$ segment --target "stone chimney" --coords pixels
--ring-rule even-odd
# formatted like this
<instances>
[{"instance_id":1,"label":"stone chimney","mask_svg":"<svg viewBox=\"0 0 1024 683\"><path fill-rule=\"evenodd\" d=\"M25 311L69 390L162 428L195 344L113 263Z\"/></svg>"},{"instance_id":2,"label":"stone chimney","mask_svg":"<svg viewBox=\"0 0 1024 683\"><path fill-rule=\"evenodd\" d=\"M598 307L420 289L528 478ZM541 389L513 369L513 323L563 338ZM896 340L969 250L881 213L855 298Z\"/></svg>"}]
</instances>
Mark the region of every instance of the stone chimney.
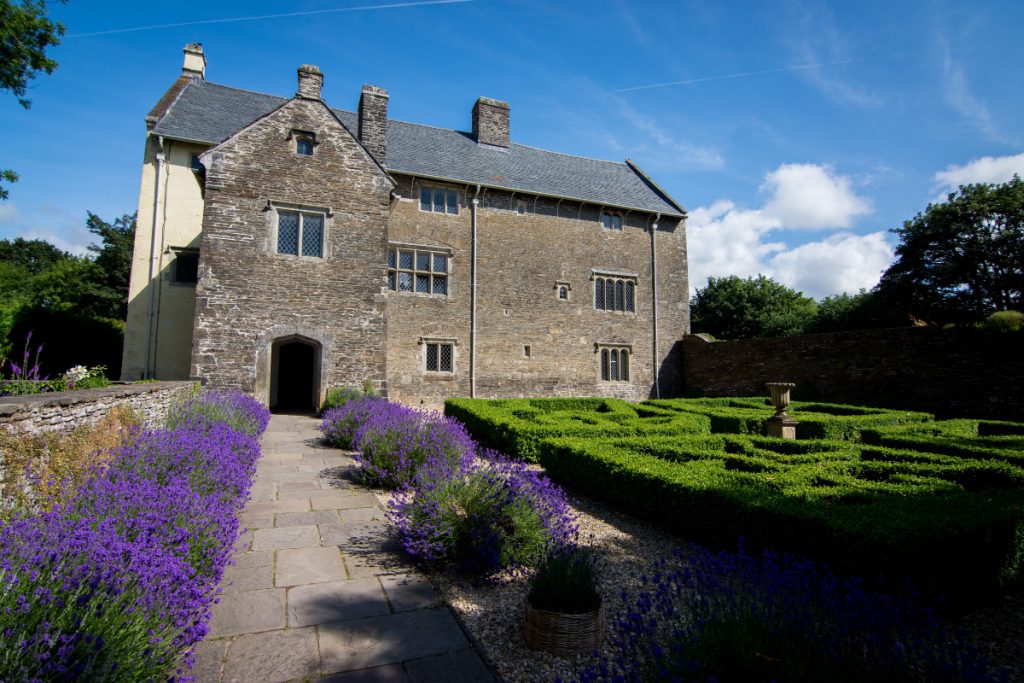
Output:
<instances>
[{"instance_id":1,"label":"stone chimney","mask_svg":"<svg viewBox=\"0 0 1024 683\"><path fill-rule=\"evenodd\" d=\"M363 85L358 108L358 138L363 145L381 166L386 166L386 153L387 113L389 96L386 90L372 85Z\"/></svg>"},{"instance_id":2,"label":"stone chimney","mask_svg":"<svg viewBox=\"0 0 1024 683\"><path fill-rule=\"evenodd\" d=\"M298 70L298 87L297 96L310 99L321 99L321 93L323 82L323 75L319 67L312 65L301 65Z\"/></svg>"},{"instance_id":3,"label":"stone chimney","mask_svg":"<svg viewBox=\"0 0 1024 683\"><path fill-rule=\"evenodd\" d=\"M472 114L473 134L478 143L508 148L510 142L509 124L510 118L509 103L480 96L475 103Z\"/></svg>"},{"instance_id":4,"label":"stone chimney","mask_svg":"<svg viewBox=\"0 0 1024 683\"><path fill-rule=\"evenodd\" d=\"M201 43L192 43L184 45L184 59L182 72L184 76L196 77L203 80L205 76L206 60Z\"/></svg>"}]
</instances>

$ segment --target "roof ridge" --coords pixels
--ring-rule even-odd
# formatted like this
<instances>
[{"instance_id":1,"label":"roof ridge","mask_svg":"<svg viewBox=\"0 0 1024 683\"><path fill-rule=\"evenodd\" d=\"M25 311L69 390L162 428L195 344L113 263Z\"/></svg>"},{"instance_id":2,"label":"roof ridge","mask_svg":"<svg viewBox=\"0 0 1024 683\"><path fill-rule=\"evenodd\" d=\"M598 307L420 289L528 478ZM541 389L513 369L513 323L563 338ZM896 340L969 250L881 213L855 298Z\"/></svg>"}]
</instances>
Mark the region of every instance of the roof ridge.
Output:
<instances>
[{"instance_id":1,"label":"roof ridge","mask_svg":"<svg viewBox=\"0 0 1024 683\"><path fill-rule=\"evenodd\" d=\"M198 79L192 83L195 84L209 85L229 90L278 99L281 100L287 100L292 98L287 97L283 97L253 90L226 85L205 80L206 79Z\"/></svg>"}]
</instances>

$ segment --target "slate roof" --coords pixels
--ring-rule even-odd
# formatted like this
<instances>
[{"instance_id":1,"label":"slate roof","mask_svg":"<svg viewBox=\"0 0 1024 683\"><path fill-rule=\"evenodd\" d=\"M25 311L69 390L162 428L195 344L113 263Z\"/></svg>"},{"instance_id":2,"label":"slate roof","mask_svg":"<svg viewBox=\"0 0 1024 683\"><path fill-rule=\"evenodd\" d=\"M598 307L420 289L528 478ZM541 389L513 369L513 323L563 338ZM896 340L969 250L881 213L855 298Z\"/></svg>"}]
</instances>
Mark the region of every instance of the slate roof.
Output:
<instances>
[{"instance_id":1,"label":"slate roof","mask_svg":"<svg viewBox=\"0 0 1024 683\"><path fill-rule=\"evenodd\" d=\"M387 171L593 203L606 206L660 213L667 216L682 216L685 210L630 164L591 159L556 153L513 143L506 149L477 144L470 133L393 120L389 120L387 132ZM170 138L212 145L220 143L242 128L281 105L285 98L232 88L195 79L187 84L154 127L154 133ZM333 110L353 135L357 130L357 116L353 111Z\"/></svg>"}]
</instances>

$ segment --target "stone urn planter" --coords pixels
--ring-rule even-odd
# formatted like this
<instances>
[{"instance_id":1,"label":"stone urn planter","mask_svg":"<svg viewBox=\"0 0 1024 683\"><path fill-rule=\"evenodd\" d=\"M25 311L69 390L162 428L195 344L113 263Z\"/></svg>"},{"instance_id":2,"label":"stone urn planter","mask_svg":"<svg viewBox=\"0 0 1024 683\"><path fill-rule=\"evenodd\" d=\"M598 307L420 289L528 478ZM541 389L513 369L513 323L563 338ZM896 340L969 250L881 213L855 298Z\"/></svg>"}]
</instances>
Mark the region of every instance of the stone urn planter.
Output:
<instances>
[{"instance_id":1,"label":"stone urn planter","mask_svg":"<svg viewBox=\"0 0 1024 683\"><path fill-rule=\"evenodd\" d=\"M766 384L771 396L772 403L776 410L775 414L765 421L766 429L769 436L787 439L796 439L796 427L798 423L785 412L790 403L790 392L796 385L790 382L771 382Z\"/></svg>"},{"instance_id":2,"label":"stone urn planter","mask_svg":"<svg viewBox=\"0 0 1024 683\"><path fill-rule=\"evenodd\" d=\"M600 647L604 637L604 606L596 588L594 557L588 552L568 548L549 555L538 567L531 580L524 608L523 636L529 649L544 651L562 657L570 657L591 652Z\"/></svg>"}]
</instances>

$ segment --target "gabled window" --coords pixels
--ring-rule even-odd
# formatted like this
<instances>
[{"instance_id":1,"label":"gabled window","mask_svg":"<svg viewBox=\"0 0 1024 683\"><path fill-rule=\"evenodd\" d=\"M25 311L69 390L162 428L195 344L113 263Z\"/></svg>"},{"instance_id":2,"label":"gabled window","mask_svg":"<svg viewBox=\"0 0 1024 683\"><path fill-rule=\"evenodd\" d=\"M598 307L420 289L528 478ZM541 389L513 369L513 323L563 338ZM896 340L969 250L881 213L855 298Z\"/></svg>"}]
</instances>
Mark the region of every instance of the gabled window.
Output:
<instances>
[{"instance_id":1,"label":"gabled window","mask_svg":"<svg viewBox=\"0 0 1024 683\"><path fill-rule=\"evenodd\" d=\"M457 215L459 210L458 201L458 193L456 190L425 186L421 186L420 191L420 210L430 212Z\"/></svg>"},{"instance_id":2,"label":"gabled window","mask_svg":"<svg viewBox=\"0 0 1024 683\"><path fill-rule=\"evenodd\" d=\"M388 288L393 291L447 296L449 291L449 254L427 248L395 246L388 250Z\"/></svg>"},{"instance_id":3,"label":"gabled window","mask_svg":"<svg viewBox=\"0 0 1024 683\"><path fill-rule=\"evenodd\" d=\"M316 138L315 133L304 131L293 130L290 137L294 138L295 150L296 154L302 156L313 156L316 145Z\"/></svg>"},{"instance_id":4,"label":"gabled window","mask_svg":"<svg viewBox=\"0 0 1024 683\"><path fill-rule=\"evenodd\" d=\"M605 229L612 230L621 231L623 226L622 215L618 213L608 212L603 211L600 215L600 218L602 225Z\"/></svg>"},{"instance_id":5,"label":"gabled window","mask_svg":"<svg viewBox=\"0 0 1024 683\"><path fill-rule=\"evenodd\" d=\"M292 210L277 210L277 236L276 245L278 253L298 256L322 258L324 242L324 223L325 217L323 213Z\"/></svg>"}]
</instances>

